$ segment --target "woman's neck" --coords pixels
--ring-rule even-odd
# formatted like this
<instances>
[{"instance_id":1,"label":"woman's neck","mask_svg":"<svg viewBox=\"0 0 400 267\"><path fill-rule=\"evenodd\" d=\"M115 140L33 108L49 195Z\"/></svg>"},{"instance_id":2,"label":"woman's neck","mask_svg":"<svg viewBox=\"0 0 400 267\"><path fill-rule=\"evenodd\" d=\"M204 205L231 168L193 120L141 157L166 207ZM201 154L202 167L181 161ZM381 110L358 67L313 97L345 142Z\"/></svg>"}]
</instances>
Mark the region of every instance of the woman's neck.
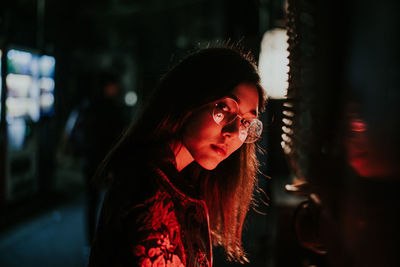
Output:
<instances>
[{"instance_id":1,"label":"woman's neck","mask_svg":"<svg viewBox=\"0 0 400 267\"><path fill-rule=\"evenodd\" d=\"M170 143L170 146L175 156L175 160L176 166L175 166L179 172L192 162L195 160L185 146L181 143L175 144L177 143Z\"/></svg>"}]
</instances>

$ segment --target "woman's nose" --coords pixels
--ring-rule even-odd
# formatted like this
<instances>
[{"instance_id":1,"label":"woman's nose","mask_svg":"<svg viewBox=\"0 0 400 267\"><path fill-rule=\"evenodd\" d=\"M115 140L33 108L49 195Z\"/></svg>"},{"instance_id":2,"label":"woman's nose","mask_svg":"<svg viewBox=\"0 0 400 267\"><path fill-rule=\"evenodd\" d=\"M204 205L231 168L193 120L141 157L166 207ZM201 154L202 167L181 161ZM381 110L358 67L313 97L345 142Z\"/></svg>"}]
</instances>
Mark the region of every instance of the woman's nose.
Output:
<instances>
[{"instance_id":1,"label":"woman's nose","mask_svg":"<svg viewBox=\"0 0 400 267\"><path fill-rule=\"evenodd\" d=\"M239 133L241 122L239 117L238 116L235 120L230 123L226 125L222 128L222 134L225 136L229 136L233 137L238 135Z\"/></svg>"}]
</instances>

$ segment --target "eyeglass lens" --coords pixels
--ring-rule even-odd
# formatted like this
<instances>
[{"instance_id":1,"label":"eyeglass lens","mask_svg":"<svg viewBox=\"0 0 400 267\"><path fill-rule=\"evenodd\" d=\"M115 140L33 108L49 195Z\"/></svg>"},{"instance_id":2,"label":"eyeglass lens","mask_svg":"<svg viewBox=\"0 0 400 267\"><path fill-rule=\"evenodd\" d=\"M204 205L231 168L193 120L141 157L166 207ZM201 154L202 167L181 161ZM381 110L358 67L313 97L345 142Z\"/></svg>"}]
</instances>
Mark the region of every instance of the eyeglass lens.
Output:
<instances>
[{"instance_id":1,"label":"eyeglass lens","mask_svg":"<svg viewBox=\"0 0 400 267\"><path fill-rule=\"evenodd\" d=\"M239 131L239 138L242 142L249 143L255 142L256 140L260 138L262 131L262 122L255 118L256 119L247 120L238 115L239 108L237 102L233 99L229 98L225 98L215 103L213 111L213 118L216 123L220 125L227 125L233 122L238 116L241 120L241 125Z\"/></svg>"}]
</instances>

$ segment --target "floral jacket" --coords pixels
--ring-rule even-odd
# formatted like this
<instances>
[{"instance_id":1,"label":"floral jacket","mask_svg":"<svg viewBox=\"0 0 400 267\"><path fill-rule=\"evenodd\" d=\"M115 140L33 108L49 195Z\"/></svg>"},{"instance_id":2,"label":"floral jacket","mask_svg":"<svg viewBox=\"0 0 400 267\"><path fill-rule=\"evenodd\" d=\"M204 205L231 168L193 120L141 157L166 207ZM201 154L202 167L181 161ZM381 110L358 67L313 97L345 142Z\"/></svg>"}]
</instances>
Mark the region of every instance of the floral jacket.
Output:
<instances>
[{"instance_id":1,"label":"floral jacket","mask_svg":"<svg viewBox=\"0 0 400 267\"><path fill-rule=\"evenodd\" d=\"M110 189L104 201L96 237L92 246L89 267L99 266L212 266L212 248L207 207L204 201L191 197L176 187L179 183L174 184L172 178L179 179L179 175L174 166L166 166L162 167L149 167L149 171L141 174L139 178L143 180L138 188L129 183L129 179L114 184Z\"/></svg>"}]
</instances>

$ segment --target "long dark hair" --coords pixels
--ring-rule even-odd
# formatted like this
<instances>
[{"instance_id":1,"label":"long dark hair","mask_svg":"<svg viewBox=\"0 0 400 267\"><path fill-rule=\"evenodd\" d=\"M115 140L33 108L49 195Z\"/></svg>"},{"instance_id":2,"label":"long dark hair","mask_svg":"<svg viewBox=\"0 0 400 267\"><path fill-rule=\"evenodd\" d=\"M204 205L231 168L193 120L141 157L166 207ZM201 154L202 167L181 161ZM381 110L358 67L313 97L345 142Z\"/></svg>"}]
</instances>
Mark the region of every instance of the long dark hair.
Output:
<instances>
[{"instance_id":1,"label":"long dark hair","mask_svg":"<svg viewBox=\"0 0 400 267\"><path fill-rule=\"evenodd\" d=\"M188 114L199 107L228 95L238 85L242 83L254 84L257 88L259 95L259 109L263 110L265 103L265 97L255 63L250 53L243 53L237 46L226 46L222 47L211 47L198 50L185 58L163 76L147 106L137 121L133 123L106 158L99 169L101 173L110 168L114 168L133 158L151 158L165 154L160 153L168 143L180 140L183 127ZM246 260L241 243L241 236L244 220L253 200L253 191L256 184L256 176L258 169L255 144L244 144L227 159L220 163L216 169L211 171L202 170L198 165L193 174L199 175L203 178L201 182L201 196L208 206L210 218L211 230L214 244L222 245L225 249L230 260L242 261Z\"/></svg>"}]
</instances>

